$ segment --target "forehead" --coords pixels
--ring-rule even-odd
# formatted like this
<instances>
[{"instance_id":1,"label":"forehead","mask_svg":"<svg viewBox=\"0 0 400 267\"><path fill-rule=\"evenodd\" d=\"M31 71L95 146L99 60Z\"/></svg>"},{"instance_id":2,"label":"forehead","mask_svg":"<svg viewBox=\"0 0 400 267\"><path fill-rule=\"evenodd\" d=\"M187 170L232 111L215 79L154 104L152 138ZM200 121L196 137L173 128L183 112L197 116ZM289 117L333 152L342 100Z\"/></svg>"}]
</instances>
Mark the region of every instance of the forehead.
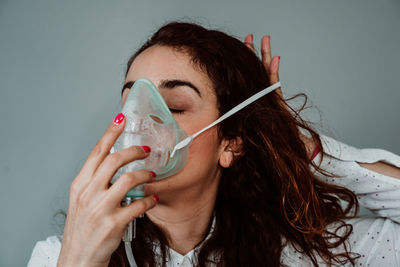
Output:
<instances>
[{"instance_id":1,"label":"forehead","mask_svg":"<svg viewBox=\"0 0 400 267\"><path fill-rule=\"evenodd\" d=\"M137 56L130 67L126 77L126 82L130 81L134 81L140 78L149 78L154 84L158 86L161 80L174 79L187 80L193 83L200 90L202 95L215 95L211 81L203 70L192 62L190 55L183 50L179 50L169 47L156 45L145 50Z\"/></svg>"}]
</instances>

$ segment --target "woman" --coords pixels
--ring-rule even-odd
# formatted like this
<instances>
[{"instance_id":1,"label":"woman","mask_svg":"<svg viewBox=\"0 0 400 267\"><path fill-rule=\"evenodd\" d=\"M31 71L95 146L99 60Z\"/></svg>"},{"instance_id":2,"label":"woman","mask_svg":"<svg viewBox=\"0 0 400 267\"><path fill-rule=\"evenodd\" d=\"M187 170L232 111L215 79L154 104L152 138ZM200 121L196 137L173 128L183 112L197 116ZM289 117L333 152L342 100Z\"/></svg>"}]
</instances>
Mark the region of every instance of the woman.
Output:
<instances>
[{"instance_id":1,"label":"woman","mask_svg":"<svg viewBox=\"0 0 400 267\"><path fill-rule=\"evenodd\" d=\"M71 185L69 207L63 238L52 237L36 245L29 265L44 264L62 266L129 266L121 241L126 225L133 219L144 213L144 218L137 220L137 238L132 242L134 256L139 266L292 266L347 265L393 266L399 264L400 220L400 176L400 157L384 150L359 150L314 132L281 97L280 91L276 90L196 138L190 148L188 162L180 172L163 180L155 180L152 170L143 170L127 174L110 186L110 180L117 169L129 162L147 157L152 149L148 147L134 147L111 154L107 153L123 130L125 123L123 114L119 114L93 149L80 172ZM251 35L246 38L245 44L219 31L207 30L195 24L174 22L163 26L129 60L122 96L123 104L134 81L142 77L150 79L158 88L180 126L192 134L214 121L228 110L262 89L278 81L278 56L271 59L269 39L263 37L261 62L253 51ZM120 207L120 202L131 187L147 182L145 187L146 197L125 207ZM359 203L385 218L354 218ZM306 130L308 137L302 134L299 129Z\"/></svg>"}]
</instances>

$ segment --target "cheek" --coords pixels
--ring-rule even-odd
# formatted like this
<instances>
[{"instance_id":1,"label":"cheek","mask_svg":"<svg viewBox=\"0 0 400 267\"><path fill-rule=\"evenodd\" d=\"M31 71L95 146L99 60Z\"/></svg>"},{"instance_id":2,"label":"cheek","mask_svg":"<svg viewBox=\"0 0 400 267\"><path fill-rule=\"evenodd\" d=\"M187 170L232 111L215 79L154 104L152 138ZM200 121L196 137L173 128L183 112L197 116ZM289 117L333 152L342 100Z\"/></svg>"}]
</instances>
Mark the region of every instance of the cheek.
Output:
<instances>
[{"instance_id":1,"label":"cheek","mask_svg":"<svg viewBox=\"0 0 400 267\"><path fill-rule=\"evenodd\" d=\"M196 138L194 140L192 144L189 148L188 162L187 165L190 165L190 169L195 170L199 170L201 173L212 168L218 166L218 151L219 145L217 135L215 128L208 130L200 135Z\"/></svg>"}]
</instances>

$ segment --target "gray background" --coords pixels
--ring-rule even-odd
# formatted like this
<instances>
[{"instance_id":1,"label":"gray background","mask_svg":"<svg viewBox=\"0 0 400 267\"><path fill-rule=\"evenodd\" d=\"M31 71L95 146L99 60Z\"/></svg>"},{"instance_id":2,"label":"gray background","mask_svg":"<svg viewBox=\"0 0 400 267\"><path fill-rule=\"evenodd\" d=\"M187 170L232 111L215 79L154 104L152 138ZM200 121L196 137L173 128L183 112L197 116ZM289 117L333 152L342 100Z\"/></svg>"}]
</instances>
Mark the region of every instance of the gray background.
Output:
<instances>
[{"instance_id":1,"label":"gray background","mask_svg":"<svg viewBox=\"0 0 400 267\"><path fill-rule=\"evenodd\" d=\"M120 93L127 59L143 41L162 24L172 19L186 18L204 25L218 28L242 39L248 33L254 32L257 48L262 34L271 34L273 55L281 55L280 76L286 97L301 92L307 93L314 107L304 114L315 122L321 131L355 147L378 147L400 154L399 92L400 2L392 0L280 1L132 1L57 1L51 0L21 1L2 1L0 3L0 112L1 125L0 174L1 180L0 195L1 211L0 266L26 266L35 242L62 231L58 218L53 216L58 209L67 209L69 185L80 169L91 149L104 132L106 127L120 109Z\"/></svg>"}]
</instances>

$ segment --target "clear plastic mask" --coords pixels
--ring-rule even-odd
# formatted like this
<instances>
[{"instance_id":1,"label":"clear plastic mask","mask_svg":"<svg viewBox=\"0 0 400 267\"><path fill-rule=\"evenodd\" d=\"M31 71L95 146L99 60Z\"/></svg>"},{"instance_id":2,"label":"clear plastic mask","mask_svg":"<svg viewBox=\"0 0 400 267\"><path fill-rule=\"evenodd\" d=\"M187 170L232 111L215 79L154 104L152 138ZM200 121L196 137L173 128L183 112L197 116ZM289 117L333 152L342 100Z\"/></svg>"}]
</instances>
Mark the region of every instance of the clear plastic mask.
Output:
<instances>
[{"instance_id":1,"label":"clear plastic mask","mask_svg":"<svg viewBox=\"0 0 400 267\"><path fill-rule=\"evenodd\" d=\"M124 173L136 171L142 169L153 170L157 175L157 179L161 179L173 175L183 168L187 160L188 148L181 149L171 158L171 154L175 146L181 141L189 136L179 125L176 121L158 90L150 80L142 78L135 81L131 89L121 112L125 115L126 122L124 130L115 143L112 152L115 152L131 146L141 146L145 145L150 147L151 151L148 157L143 160L136 160L120 168L113 178L112 183ZM127 196L136 197L143 197L143 185L131 190Z\"/></svg>"}]
</instances>

